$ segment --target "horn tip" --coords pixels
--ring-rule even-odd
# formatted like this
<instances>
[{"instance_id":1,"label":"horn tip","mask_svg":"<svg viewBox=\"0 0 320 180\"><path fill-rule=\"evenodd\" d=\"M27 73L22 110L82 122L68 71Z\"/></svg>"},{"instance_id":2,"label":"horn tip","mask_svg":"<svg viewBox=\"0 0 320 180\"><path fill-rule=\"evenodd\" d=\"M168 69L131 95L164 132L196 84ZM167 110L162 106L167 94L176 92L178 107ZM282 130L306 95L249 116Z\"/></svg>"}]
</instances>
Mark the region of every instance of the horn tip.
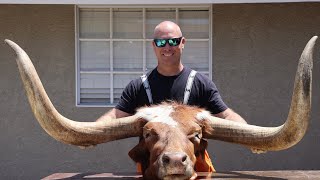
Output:
<instances>
[{"instance_id":1,"label":"horn tip","mask_svg":"<svg viewBox=\"0 0 320 180\"><path fill-rule=\"evenodd\" d=\"M7 44L12 43L12 41L8 39L6 39L3 41Z\"/></svg>"},{"instance_id":2,"label":"horn tip","mask_svg":"<svg viewBox=\"0 0 320 180\"><path fill-rule=\"evenodd\" d=\"M8 39L5 39L4 42L11 47L15 49L15 47L19 46L14 42Z\"/></svg>"}]
</instances>

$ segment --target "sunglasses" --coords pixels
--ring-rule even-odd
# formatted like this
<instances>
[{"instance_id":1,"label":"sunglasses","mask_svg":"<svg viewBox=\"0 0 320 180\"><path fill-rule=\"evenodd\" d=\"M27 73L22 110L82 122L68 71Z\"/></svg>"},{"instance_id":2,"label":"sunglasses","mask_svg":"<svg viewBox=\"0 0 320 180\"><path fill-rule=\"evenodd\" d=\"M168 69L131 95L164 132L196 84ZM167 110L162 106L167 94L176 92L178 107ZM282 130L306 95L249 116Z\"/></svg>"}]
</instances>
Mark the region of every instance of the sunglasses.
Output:
<instances>
[{"instance_id":1,"label":"sunglasses","mask_svg":"<svg viewBox=\"0 0 320 180\"><path fill-rule=\"evenodd\" d=\"M156 46L159 47L165 47L168 42L169 46L178 46L180 44L182 37L178 37L180 38L163 39L155 39L153 40Z\"/></svg>"}]
</instances>

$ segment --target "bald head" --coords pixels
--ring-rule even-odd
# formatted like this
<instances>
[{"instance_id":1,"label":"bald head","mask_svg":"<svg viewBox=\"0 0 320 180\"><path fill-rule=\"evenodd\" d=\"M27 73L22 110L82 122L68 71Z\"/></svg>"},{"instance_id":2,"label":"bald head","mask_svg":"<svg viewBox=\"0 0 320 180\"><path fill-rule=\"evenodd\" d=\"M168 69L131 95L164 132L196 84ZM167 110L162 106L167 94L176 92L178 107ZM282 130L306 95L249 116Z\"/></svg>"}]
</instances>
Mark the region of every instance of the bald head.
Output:
<instances>
[{"instance_id":1,"label":"bald head","mask_svg":"<svg viewBox=\"0 0 320 180\"><path fill-rule=\"evenodd\" d=\"M163 21L155 27L153 37L156 38L166 38L181 37L182 35L181 29L180 28L176 23L169 21Z\"/></svg>"}]
</instances>

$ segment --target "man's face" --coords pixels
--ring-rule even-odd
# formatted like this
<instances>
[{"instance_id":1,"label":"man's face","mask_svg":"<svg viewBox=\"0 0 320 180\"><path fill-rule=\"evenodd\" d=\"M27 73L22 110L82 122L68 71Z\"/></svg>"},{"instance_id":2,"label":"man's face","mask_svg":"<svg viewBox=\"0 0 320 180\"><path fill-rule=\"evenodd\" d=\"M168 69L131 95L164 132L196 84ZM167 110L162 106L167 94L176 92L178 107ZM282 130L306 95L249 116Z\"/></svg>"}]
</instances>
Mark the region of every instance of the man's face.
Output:
<instances>
[{"instance_id":1,"label":"man's face","mask_svg":"<svg viewBox=\"0 0 320 180\"><path fill-rule=\"evenodd\" d=\"M180 60L185 42L185 38L183 36L180 40L180 44L176 46L173 45L174 43L170 46L169 44L168 39L176 38L180 38L182 34L174 30L169 29L165 29L167 30L160 31L155 34L155 38L153 39L164 39L168 40L165 42L166 43L164 47L157 47L155 42L154 41L152 42L155 54L158 60L158 65L178 65L180 64ZM169 41L173 42L177 41L175 40L169 40Z\"/></svg>"}]
</instances>

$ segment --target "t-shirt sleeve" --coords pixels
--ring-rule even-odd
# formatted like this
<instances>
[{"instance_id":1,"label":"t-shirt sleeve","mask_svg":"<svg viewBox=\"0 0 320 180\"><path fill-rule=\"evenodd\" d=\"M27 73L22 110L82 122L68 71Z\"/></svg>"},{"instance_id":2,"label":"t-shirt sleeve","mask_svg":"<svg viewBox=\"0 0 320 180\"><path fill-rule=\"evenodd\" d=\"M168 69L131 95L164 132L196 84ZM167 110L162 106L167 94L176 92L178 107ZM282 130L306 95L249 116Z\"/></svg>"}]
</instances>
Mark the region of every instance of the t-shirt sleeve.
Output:
<instances>
[{"instance_id":1,"label":"t-shirt sleeve","mask_svg":"<svg viewBox=\"0 0 320 180\"><path fill-rule=\"evenodd\" d=\"M222 99L220 94L216 86L213 81L212 81L208 78L206 76L202 76L203 80L204 93L203 91L204 97L203 102L204 100L203 104L204 104L206 109L208 110L213 114L217 114L226 110L228 107L224 102Z\"/></svg>"},{"instance_id":2,"label":"t-shirt sleeve","mask_svg":"<svg viewBox=\"0 0 320 180\"><path fill-rule=\"evenodd\" d=\"M115 107L115 108L130 114L134 114L137 106L137 102L136 99L137 99L139 79L135 79L137 80L132 80L125 88L123 91L119 101Z\"/></svg>"}]
</instances>

